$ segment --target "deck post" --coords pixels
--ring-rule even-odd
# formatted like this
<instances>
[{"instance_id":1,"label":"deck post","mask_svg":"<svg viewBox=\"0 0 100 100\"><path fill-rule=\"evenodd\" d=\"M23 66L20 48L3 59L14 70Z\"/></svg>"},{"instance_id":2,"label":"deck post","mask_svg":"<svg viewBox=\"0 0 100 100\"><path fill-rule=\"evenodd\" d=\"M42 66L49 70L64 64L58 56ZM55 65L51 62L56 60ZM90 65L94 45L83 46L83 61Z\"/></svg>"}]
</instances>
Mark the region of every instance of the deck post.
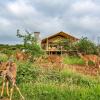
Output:
<instances>
[{"instance_id":1,"label":"deck post","mask_svg":"<svg viewBox=\"0 0 100 100\"><path fill-rule=\"evenodd\" d=\"M61 47L61 57L62 55L62 45Z\"/></svg>"},{"instance_id":2,"label":"deck post","mask_svg":"<svg viewBox=\"0 0 100 100\"><path fill-rule=\"evenodd\" d=\"M48 37L47 40L47 44L46 49L48 52Z\"/></svg>"}]
</instances>

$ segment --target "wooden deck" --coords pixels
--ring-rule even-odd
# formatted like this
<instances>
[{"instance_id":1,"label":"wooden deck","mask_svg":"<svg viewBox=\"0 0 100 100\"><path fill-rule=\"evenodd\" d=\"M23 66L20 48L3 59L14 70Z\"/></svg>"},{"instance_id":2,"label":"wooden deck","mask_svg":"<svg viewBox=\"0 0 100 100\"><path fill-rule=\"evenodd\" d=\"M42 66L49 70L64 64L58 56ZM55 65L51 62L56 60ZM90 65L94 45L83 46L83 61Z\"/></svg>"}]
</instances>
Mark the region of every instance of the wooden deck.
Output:
<instances>
[{"instance_id":1,"label":"wooden deck","mask_svg":"<svg viewBox=\"0 0 100 100\"><path fill-rule=\"evenodd\" d=\"M74 54L72 53L77 54L77 50L69 50L71 51L65 50L44 50L46 53L50 55L51 54L61 54L59 55L68 54Z\"/></svg>"}]
</instances>

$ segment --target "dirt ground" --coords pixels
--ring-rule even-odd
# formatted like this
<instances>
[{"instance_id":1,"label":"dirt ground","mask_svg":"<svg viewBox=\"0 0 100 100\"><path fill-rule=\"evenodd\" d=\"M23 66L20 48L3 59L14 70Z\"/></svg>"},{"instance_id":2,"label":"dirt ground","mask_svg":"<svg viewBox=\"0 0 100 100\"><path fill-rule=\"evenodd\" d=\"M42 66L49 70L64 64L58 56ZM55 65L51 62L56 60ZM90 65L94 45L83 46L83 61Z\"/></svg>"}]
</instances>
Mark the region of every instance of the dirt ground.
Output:
<instances>
[{"instance_id":1,"label":"dirt ground","mask_svg":"<svg viewBox=\"0 0 100 100\"><path fill-rule=\"evenodd\" d=\"M2 97L4 98L0 99L1 100L9 100L9 98Z\"/></svg>"}]
</instances>

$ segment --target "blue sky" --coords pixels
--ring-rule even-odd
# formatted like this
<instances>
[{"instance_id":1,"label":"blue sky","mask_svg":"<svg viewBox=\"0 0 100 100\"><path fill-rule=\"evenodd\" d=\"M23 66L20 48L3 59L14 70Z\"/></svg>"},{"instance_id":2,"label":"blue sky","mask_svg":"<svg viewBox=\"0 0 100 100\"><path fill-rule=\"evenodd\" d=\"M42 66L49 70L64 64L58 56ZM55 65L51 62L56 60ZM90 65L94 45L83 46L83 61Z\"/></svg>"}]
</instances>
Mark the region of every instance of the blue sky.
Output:
<instances>
[{"instance_id":1,"label":"blue sky","mask_svg":"<svg viewBox=\"0 0 100 100\"><path fill-rule=\"evenodd\" d=\"M95 41L97 41L97 37L100 37L100 0L52 0L54 1L48 0L0 0L0 43L5 43L14 44L22 42L16 37L16 30L20 28L20 32L24 32L24 30L28 30L30 32L38 31L41 33L41 37L45 37L46 36L57 32L62 31L69 33L79 38L83 37L87 37L92 40Z\"/></svg>"}]
</instances>

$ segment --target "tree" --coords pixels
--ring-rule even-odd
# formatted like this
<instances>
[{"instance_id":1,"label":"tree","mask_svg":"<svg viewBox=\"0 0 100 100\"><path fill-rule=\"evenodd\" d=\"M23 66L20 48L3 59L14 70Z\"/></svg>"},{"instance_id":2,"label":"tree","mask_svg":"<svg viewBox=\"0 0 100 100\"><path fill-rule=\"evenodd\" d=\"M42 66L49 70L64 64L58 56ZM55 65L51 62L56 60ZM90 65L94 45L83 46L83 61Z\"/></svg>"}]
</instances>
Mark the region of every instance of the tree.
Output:
<instances>
[{"instance_id":1,"label":"tree","mask_svg":"<svg viewBox=\"0 0 100 100\"><path fill-rule=\"evenodd\" d=\"M75 44L75 48L80 52L83 52L87 54L97 54L97 49L96 44L91 41L86 37L81 39L80 40L80 41Z\"/></svg>"},{"instance_id":2,"label":"tree","mask_svg":"<svg viewBox=\"0 0 100 100\"><path fill-rule=\"evenodd\" d=\"M34 34L32 34L27 31L26 30L24 35L20 34L19 30L17 30L17 36L18 38L22 38L23 40L23 45L25 52L26 53L30 55L32 60L33 58L41 55L42 53L43 55L43 50L41 48L38 44L34 36L32 35Z\"/></svg>"}]
</instances>

